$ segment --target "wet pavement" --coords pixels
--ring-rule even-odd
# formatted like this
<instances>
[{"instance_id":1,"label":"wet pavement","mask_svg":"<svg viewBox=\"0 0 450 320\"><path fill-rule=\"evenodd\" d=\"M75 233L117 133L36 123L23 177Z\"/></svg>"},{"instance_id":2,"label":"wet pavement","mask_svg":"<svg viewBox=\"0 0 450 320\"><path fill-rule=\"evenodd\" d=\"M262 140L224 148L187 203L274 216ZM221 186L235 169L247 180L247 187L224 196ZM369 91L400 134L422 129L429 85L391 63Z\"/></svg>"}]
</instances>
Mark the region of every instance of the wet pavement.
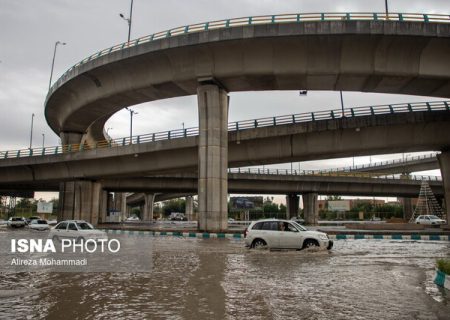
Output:
<instances>
[{"instance_id":1,"label":"wet pavement","mask_svg":"<svg viewBox=\"0 0 450 320\"><path fill-rule=\"evenodd\" d=\"M367 240L337 240L332 251L275 251L246 249L242 240L163 237L146 237L143 249L152 256L152 266L149 272L118 272L62 273L36 271L16 273L0 272L0 319L287 319L450 319L450 292L434 285L434 265L437 258L450 256L450 242Z\"/></svg>"}]
</instances>

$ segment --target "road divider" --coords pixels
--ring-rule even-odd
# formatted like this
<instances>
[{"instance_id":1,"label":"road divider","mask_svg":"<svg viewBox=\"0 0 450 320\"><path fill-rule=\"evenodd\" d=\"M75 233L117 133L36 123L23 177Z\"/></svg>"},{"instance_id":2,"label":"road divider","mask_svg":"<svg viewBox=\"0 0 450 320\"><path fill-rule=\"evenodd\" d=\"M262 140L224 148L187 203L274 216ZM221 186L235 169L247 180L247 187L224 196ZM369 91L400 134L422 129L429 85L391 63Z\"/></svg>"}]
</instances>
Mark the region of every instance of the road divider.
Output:
<instances>
[{"instance_id":1,"label":"road divider","mask_svg":"<svg viewBox=\"0 0 450 320\"><path fill-rule=\"evenodd\" d=\"M130 230L104 229L109 234L117 234L135 236L166 236L190 238L197 238L206 239L210 238L229 239L243 239L244 235L240 233L218 233L196 232L168 231L146 231ZM328 234L329 238L333 240L361 240L365 239L384 240L402 240L417 241L421 240L428 241L450 241L450 235L433 235L411 234L410 235L398 234L385 235L379 234L374 235L372 234Z\"/></svg>"}]
</instances>

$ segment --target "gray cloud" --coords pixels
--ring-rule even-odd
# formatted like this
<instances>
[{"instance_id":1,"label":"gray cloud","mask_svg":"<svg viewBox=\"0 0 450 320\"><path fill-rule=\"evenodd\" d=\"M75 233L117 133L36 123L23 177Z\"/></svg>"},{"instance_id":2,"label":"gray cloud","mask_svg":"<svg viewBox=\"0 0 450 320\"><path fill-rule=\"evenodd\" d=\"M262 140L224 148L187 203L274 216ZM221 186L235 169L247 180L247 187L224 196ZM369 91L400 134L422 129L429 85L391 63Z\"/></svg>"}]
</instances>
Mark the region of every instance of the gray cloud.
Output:
<instances>
[{"instance_id":1,"label":"gray cloud","mask_svg":"<svg viewBox=\"0 0 450 320\"><path fill-rule=\"evenodd\" d=\"M24 0L0 0L0 61L0 106L2 113L0 120L0 149L26 148L29 144L30 115L35 112L34 146L40 146L43 132L46 136L47 144L56 145L60 139L47 127L44 115L44 102L47 91L54 43L58 40L67 42L66 46L58 47L54 75L54 81L72 65L95 52L127 40L127 23L119 18L118 13L128 14L129 0L44 0L40 1ZM351 1L305 0L299 1L277 0L192 0L186 1L174 0L158 1L134 0L132 37L135 38L178 26L200 22L244 16L304 12L345 12L349 11L380 12L384 11L384 1ZM337 92L310 92L307 97L299 97L297 92L262 92L258 93L231 93L230 121L261 117L335 108L340 106ZM185 97L149 103L134 107L139 113L135 118L135 134L180 128L183 121L186 126L197 126L198 120L195 97ZM390 2L390 11L439 13L450 12L450 1L395 0ZM358 93L345 93L345 103L350 106L411 101L424 101L428 98ZM119 111L107 124L113 137L128 136L129 115L127 111Z\"/></svg>"}]
</instances>

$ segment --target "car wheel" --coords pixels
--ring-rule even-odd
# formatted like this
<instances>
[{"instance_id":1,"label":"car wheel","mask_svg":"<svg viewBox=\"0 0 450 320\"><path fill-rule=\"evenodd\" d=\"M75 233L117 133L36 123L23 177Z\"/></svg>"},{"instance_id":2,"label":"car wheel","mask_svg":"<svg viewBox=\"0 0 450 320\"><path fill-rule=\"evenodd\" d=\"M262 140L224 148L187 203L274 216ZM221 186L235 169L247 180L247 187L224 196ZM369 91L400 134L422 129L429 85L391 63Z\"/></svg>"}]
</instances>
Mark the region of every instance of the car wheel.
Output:
<instances>
[{"instance_id":1,"label":"car wheel","mask_svg":"<svg viewBox=\"0 0 450 320\"><path fill-rule=\"evenodd\" d=\"M52 238L53 242L59 242L59 237L56 235L55 234Z\"/></svg>"},{"instance_id":2,"label":"car wheel","mask_svg":"<svg viewBox=\"0 0 450 320\"><path fill-rule=\"evenodd\" d=\"M262 249L267 247L267 243L264 240L260 239L255 239L252 244L251 247L251 248L256 249Z\"/></svg>"},{"instance_id":3,"label":"car wheel","mask_svg":"<svg viewBox=\"0 0 450 320\"><path fill-rule=\"evenodd\" d=\"M307 239L303 244L303 249L305 249L314 247L318 247L319 245L319 243L315 240L311 239Z\"/></svg>"}]
</instances>

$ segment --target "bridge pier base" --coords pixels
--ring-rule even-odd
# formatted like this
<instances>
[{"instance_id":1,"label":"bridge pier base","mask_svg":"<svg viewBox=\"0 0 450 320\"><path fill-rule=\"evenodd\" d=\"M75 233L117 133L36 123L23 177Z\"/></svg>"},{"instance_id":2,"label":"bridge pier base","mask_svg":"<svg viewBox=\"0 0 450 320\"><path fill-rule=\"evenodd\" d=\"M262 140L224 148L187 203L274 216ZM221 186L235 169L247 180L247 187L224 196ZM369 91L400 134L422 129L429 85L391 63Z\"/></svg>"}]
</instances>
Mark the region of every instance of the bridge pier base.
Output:
<instances>
[{"instance_id":1,"label":"bridge pier base","mask_svg":"<svg viewBox=\"0 0 450 320\"><path fill-rule=\"evenodd\" d=\"M194 219L194 214L193 197L191 196L187 196L185 199L185 215L188 221L192 221L196 219Z\"/></svg>"},{"instance_id":2,"label":"bridge pier base","mask_svg":"<svg viewBox=\"0 0 450 320\"><path fill-rule=\"evenodd\" d=\"M318 207L318 194L316 193L307 193L302 195L304 210L304 214L305 224L313 225L317 225L318 223L319 212Z\"/></svg>"},{"instance_id":3,"label":"bridge pier base","mask_svg":"<svg viewBox=\"0 0 450 320\"><path fill-rule=\"evenodd\" d=\"M213 232L222 231L228 229L227 220L228 210L227 203L228 181L227 171L228 165L228 96L226 91L215 84L202 84L198 86L197 92L199 115L199 143L198 152L199 156L198 173L198 193L199 215L199 230Z\"/></svg>"},{"instance_id":4,"label":"bridge pier base","mask_svg":"<svg viewBox=\"0 0 450 320\"><path fill-rule=\"evenodd\" d=\"M401 201L403 205L403 219L407 220L408 221L410 220L413 214L412 198L401 198Z\"/></svg>"},{"instance_id":5,"label":"bridge pier base","mask_svg":"<svg viewBox=\"0 0 450 320\"><path fill-rule=\"evenodd\" d=\"M143 209L142 220L145 221L153 221L153 216L154 210L153 212L154 206L154 201L155 195L153 194L149 194L145 193L144 196L145 203L144 204Z\"/></svg>"},{"instance_id":6,"label":"bridge pier base","mask_svg":"<svg viewBox=\"0 0 450 320\"><path fill-rule=\"evenodd\" d=\"M292 217L297 217L298 215L299 205L299 201L300 199L298 195L294 194L288 194L286 197L286 219L290 219Z\"/></svg>"},{"instance_id":7,"label":"bridge pier base","mask_svg":"<svg viewBox=\"0 0 450 320\"><path fill-rule=\"evenodd\" d=\"M127 197L125 192L121 193L120 192L121 202L121 221L125 221L128 216L127 214L127 210L126 197Z\"/></svg>"},{"instance_id":8,"label":"bridge pier base","mask_svg":"<svg viewBox=\"0 0 450 320\"><path fill-rule=\"evenodd\" d=\"M438 160L441 172L444 190L445 209L447 225L450 225L450 151L443 151L442 153L437 155Z\"/></svg>"},{"instance_id":9,"label":"bridge pier base","mask_svg":"<svg viewBox=\"0 0 450 320\"><path fill-rule=\"evenodd\" d=\"M62 220L75 219L84 220L94 225L98 225L99 217L106 217L106 213L102 212L107 209L107 204L103 203L105 199L101 184L96 182L88 181L73 181L69 182L64 182L60 184L59 201L59 208L58 221Z\"/></svg>"},{"instance_id":10,"label":"bridge pier base","mask_svg":"<svg viewBox=\"0 0 450 320\"><path fill-rule=\"evenodd\" d=\"M83 134L82 133L72 132L61 132L60 135L61 142L64 147L64 145L75 144L80 144L82 140L83 136Z\"/></svg>"}]
</instances>

